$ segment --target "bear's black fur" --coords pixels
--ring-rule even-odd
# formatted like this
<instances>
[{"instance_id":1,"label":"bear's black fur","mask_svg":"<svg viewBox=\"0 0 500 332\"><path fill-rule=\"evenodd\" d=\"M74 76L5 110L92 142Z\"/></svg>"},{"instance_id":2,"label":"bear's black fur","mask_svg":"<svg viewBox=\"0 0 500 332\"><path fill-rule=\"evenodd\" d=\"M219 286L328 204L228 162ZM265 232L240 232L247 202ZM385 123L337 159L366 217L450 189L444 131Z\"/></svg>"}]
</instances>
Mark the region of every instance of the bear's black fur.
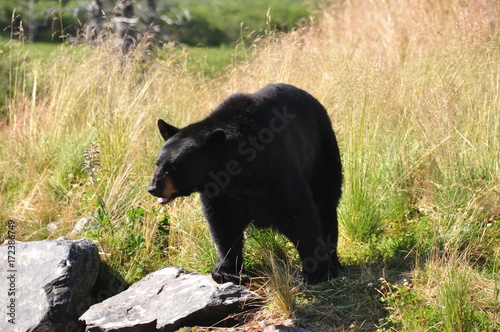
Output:
<instances>
[{"instance_id":1,"label":"bear's black fur","mask_svg":"<svg viewBox=\"0 0 500 332\"><path fill-rule=\"evenodd\" d=\"M309 283L316 283L336 276L341 267L336 254L338 234L337 207L341 194L342 170L339 150L330 120L325 109L316 99L306 92L293 86L282 84L270 84L253 94L233 94L203 120L179 129L159 120L158 125L165 142L159 153L154 174L148 189L151 194L158 197L161 204L165 204L177 197L199 192L204 212L212 238L216 245L218 257L212 273L213 280L220 283L248 281L248 277L240 275L242 271L242 261L243 233L252 221L256 227L272 227L289 238L297 248L302 263L304 276Z\"/></svg>"}]
</instances>

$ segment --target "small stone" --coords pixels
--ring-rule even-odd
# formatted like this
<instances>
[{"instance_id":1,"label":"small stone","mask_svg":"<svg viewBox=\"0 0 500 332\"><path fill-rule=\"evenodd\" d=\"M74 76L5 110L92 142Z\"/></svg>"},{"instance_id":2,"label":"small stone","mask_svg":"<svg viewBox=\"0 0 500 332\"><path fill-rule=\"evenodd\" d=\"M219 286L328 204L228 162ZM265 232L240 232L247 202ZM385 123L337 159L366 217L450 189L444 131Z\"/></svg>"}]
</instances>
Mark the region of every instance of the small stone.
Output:
<instances>
[{"instance_id":1,"label":"small stone","mask_svg":"<svg viewBox=\"0 0 500 332\"><path fill-rule=\"evenodd\" d=\"M283 324L284 325L288 327L296 327L298 324L298 320L294 319L288 319L284 321Z\"/></svg>"},{"instance_id":2,"label":"small stone","mask_svg":"<svg viewBox=\"0 0 500 332\"><path fill-rule=\"evenodd\" d=\"M46 226L47 228L51 233L56 232L63 222L62 220L58 220L51 222Z\"/></svg>"},{"instance_id":3,"label":"small stone","mask_svg":"<svg viewBox=\"0 0 500 332\"><path fill-rule=\"evenodd\" d=\"M92 221L92 218L84 217L77 222L72 230L69 235L71 237L75 237L81 234L87 225L88 223Z\"/></svg>"},{"instance_id":4,"label":"small stone","mask_svg":"<svg viewBox=\"0 0 500 332\"><path fill-rule=\"evenodd\" d=\"M304 328L296 327L288 327L284 325L271 325L267 326L261 331L266 332L311 332L313 331Z\"/></svg>"}]
</instances>

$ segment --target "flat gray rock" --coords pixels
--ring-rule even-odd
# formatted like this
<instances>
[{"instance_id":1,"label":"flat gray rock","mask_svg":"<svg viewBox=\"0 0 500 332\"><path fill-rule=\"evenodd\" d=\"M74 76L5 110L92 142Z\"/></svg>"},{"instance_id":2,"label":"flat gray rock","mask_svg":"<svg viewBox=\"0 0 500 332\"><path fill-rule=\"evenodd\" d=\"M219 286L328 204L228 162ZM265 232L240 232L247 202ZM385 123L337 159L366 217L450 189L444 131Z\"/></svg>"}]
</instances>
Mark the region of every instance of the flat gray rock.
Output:
<instances>
[{"instance_id":1,"label":"flat gray rock","mask_svg":"<svg viewBox=\"0 0 500 332\"><path fill-rule=\"evenodd\" d=\"M219 285L212 280L211 276L194 273L186 273L183 269L172 267L161 269L148 275L130 287L125 291L98 304L93 305L80 319L86 323L87 331L111 331L115 332L132 331L174 331L182 326L209 325L213 324L224 318L229 314L238 312L249 305L255 304L256 295L245 287L231 283Z\"/></svg>"},{"instance_id":2,"label":"flat gray rock","mask_svg":"<svg viewBox=\"0 0 500 332\"><path fill-rule=\"evenodd\" d=\"M97 277L100 260L97 247L87 239L74 241L66 239L18 243L13 246L0 246L0 256L4 261L0 266L0 289L4 292L0 298L1 308L8 308L7 313L0 321L0 331L61 331L78 328L78 316L90 306L90 293Z\"/></svg>"}]
</instances>

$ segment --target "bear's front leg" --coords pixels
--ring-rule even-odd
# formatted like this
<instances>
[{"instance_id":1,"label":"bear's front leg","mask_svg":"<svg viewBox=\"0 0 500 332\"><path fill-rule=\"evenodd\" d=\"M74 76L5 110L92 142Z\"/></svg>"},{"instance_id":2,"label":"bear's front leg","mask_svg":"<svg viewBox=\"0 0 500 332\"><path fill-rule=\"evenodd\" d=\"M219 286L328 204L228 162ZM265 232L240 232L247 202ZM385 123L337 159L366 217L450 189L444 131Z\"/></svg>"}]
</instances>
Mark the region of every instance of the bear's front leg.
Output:
<instances>
[{"instance_id":1,"label":"bear's front leg","mask_svg":"<svg viewBox=\"0 0 500 332\"><path fill-rule=\"evenodd\" d=\"M216 264L211 273L213 280L220 284L228 282L232 282L236 284L240 284L244 285L250 282L250 278L245 274L242 273L243 265L241 261L242 256L232 257L234 256L229 254L224 257L220 254L218 249L218 255Z\"/></svg>"},{"instance_id":2,"label":"bear's front leg","mask_svg":"<svg viewBox=\"0 0 500 332\"><path fill-rule=\"evenodd\" d=\"M242 273L243 267L243 241L244 231L251 220L247 211L240 203L227 197L220 196L213 198L208 198L205 194L200 194L204 214L207 221L210 233L216 247L217 253L217 260L212 272L212 279L218 283L232 282L236 284L245 284L249 282L250 278Z\"/></svg>"}]
</instances>

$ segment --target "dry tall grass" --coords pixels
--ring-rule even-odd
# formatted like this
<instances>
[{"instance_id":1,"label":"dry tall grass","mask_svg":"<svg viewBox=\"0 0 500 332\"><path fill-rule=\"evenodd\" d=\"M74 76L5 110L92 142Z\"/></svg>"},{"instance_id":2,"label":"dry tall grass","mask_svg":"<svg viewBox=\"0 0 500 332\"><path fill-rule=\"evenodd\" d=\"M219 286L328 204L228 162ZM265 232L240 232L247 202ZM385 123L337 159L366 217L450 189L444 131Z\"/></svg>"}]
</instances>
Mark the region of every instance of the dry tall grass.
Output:
<instances>
[{"instance_id":1,"label":"dry tall grass","mask_svg":"<svg viewBox=\"0 0 500 332\"><path fill-rule=\"evenodd\" d=\"M421 244L430 238L430 246L447 252L466 249L474 256L499 263L497 230L500 219L500 5L498 1L421 0L379 1L350 0L333 4L323 11L321 19L307 27L284 35L277 35L271 31L254 46L248 62L231 67L223 77L209 80L188 73L184 58L170 46L163 48L155 59L145 61L139 48L132 57L123 57L106 48L65 47L49 61L31 61L15 55L17 47L11 43L11 83L14 93L7 106L7 116L0 129L0 219L17 219L20 241L65 235L80 217L96 214L96 193L103 198L108 226L100 225L97 240L103 252L114 265L126 264L127 278L132 281L166 262L203 270L210 268L214 253L196 199L188 198L164 208L156 205L146 188L161 140L155 127L156 119L161 117L181 126L200 119L231 93L255 91L270 82L285 82L299 86L317 97L328 110L340 144L345 171L344 197L341 203L341 255L363 247L395 221L414 221L418 232L416 241ZM99 141L102 166L95 193L86 175L81 172L82 153L91 141ZM45 225L60 218L65 226L56 234L49 234ZM131 210L142 210L137 222L129 215ZM169 239L163 242L158 239L160 233ZM161 231L166 223L169 229L166 235ZM129 245L138 250L127 252Z\"/></svg>"}]
</instances>

